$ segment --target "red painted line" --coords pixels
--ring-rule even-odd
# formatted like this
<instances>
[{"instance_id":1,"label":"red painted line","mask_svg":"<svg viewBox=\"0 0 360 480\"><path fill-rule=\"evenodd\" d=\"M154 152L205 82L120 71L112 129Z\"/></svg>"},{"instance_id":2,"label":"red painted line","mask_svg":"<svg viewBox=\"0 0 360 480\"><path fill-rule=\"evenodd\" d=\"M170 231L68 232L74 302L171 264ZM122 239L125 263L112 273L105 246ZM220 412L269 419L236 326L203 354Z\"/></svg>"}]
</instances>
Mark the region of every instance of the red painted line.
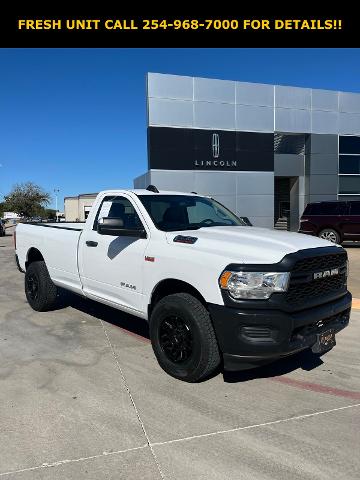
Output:
<instances>
[{"instance_id":1,"label":"red painted line","mask_svg":"<svg viewBox=\"0 0 360 480\"><path fill-rule=\"evenodd\" d=\"M270 380L290 386L319 393L322 393L351 399L360 400L360 392L350 391L322 385L314 383L292 379L287 377L281 376L269 378Z\"/></svg>"},{"instance_id":2,"label":"red painted line","mask_svg":"<svg viewBox=\"0 0 360 480\"><path fill-rule=\"evenodd\" d=\"M139 340L144 343L148 344L150 343L150 339L147 338L137 334L133 332L123 328L119 326L117 326L122 332Z\"/></svg>"}]
</instances>

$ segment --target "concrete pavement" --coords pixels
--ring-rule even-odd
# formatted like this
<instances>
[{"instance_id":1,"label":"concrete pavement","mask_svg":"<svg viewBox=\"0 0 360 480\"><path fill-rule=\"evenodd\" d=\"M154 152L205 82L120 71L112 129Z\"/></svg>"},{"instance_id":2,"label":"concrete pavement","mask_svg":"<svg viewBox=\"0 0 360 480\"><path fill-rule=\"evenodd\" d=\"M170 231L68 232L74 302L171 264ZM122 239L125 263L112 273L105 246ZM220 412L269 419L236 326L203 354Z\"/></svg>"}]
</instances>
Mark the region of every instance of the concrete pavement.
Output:
<instances>
[{"instance_id":1,"label":"concrete pavement","mask_svg":"<svg viewBox=\"0 0 360 480\"><path fill-rule=\"evenodd\" d=\"M354 297L360 299L360 242L344 242L343 247L347 250L349 261L349 289L352 293Z\"/></svg>"},{"instance_id":2,"label":"concrete pavement","mask_svg":"<svg viewBox=\"0 0 360 480\"><path fill-rule=\"evenodd\" d=\"M306 352L260 369L239 373L222 373L201 384L186 384L169 377L158 367L149 342L146 322L107 307L69 295L61 308L53 312L39 313L32 311L26 302L23 290L23 275L16 270L11 237L0 238L0 255L3 275L0 280L0 479L18 480L57 479L188 479L314 479L343 478L348 480L360 478L360 364L359 360L360 312L353 311L350 326L337 336L337 347L320 358ZM350 272L356 272L358 267L351 259Z\"/></svg>"}]
</instances>

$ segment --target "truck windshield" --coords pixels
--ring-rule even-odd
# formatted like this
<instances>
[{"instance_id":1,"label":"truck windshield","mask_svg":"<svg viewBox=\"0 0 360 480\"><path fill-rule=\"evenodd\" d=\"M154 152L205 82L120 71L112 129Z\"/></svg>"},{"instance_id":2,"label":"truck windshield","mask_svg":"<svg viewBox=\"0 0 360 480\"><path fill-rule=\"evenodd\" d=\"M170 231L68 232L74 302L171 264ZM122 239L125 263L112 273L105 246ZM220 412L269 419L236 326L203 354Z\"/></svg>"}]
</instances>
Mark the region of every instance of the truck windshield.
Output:
<instances>
[{"instance_id":1,"label":"truck windshield","mask_svg":"<svg viewBox=\"0 0 360 480\"><path fill-rule=\"evenodd\" d=\"M165 231L190 230L194 230L205 227L222 226L244 226L247 224L237 217L226 208L216 201L210 198L193 196L177 195L138 195L141 201L158 229Z\"/></svg>"}]
</instances>

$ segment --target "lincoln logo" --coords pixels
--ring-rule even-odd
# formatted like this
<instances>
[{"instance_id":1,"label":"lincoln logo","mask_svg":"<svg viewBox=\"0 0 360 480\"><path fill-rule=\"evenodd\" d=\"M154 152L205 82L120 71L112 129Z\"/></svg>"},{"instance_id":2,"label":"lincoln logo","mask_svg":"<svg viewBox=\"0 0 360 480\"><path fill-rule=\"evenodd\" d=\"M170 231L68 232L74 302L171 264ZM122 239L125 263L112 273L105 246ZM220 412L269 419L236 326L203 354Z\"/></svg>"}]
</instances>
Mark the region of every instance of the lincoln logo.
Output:
<instances>
[{"instance_id":1,"label":"lincoln logo","mask_svg":"<svg viewBox=\"0 0 360 480\"><path fill-rule=\"evenodd\" d=\"M313 278L315 279L319 279L328 277L332 276L337 275L339 274L339 270L338 268L334 268L334 269L324 271L315 273L313 274Z\"/></svg>"},{"instance_id":2,"label":"lincoln logo","mask_svg":"<svg viewBox=\"0 0 360 480\"><path fill-rule=\"evenodd\" d=\"M219 156L219 146L220 148L219 141L219 134L215 133L213 133L212 136L212 150L213 158L218 158Z\"/></svg>"}]
</instances>

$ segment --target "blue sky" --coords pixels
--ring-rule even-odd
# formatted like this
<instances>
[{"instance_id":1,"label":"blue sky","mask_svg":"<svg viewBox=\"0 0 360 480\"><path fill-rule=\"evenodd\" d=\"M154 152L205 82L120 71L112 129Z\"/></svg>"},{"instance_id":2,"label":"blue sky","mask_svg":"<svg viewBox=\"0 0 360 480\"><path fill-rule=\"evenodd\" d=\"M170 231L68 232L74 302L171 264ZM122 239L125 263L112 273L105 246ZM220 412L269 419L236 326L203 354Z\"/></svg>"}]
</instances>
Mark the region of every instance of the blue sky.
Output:
<instances>
[{"instance_id":1,"label":"blue sky","mask_svg":"<svg viewBox=\"0 0 360 480\"><path fill-rule=\"evenodd\" d=\"M0 53L0 196L7 194L14 183L32 180L51 193L59 187L59 208L62 209L63 196L96 191L103 189L132 187L133 178L145 172L147 168L146 135L145 77L147 71L238 80L360 92L360 49L2 49Z\"/></svg>"}]
</instances>

